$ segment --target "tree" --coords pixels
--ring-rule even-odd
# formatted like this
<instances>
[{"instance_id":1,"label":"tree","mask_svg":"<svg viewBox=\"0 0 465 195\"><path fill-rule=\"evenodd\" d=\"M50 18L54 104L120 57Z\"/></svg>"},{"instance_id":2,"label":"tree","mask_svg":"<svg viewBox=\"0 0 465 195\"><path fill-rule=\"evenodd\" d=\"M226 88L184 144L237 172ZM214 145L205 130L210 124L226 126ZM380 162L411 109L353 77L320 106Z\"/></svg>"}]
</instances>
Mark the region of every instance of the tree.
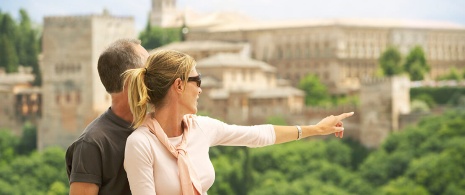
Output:
<instances>
[{"instance_id":1,"label":"tree","mask_svg":"<svg viewBox=\"0 0 465 195\"><path fill-rule=\"evenodd\" d=\"M9 14L4 14L0 23L0 67L4 68L6 72L17 72L18 64L18 58L17 51L15 45L17 39L16 36L16 27L14 21Z\"/></svg>"},{"instance_id":2,"label":"tree","mask_svg":"<svg viewBox=\"0 0 465 195\"><path fill-rule=\"evenodd\" d=\"M309 74L301 80L298 87L304 91L306 95L305 100L306 105L319 106L323 105L328 103L330 96L327 89L325 85L321 83L318 77L312 74Z\"/></svg>"},{"instance_id":3,"label":"tree","mask_svg":"<svg viewBox=\"0 0 465 195\"><path fill-rule=\"evenodd\" d=\"M150 21L148 21L147 25L144 31L143 31L139 34L139 38L142 42L142 46L150 50L164 45L173 42L182 40L182 35L181 31L183 31L179 28L163 28L156 26L152 26L150 25Z\"/></svg>"},{"instance_id":4,"label":"tree","mask_svg":"<svg viewBox=\"0 0 465 195\"><path fill-rule=\"evenodd\" d=\"M267 118L265 123L267 124L278 125L283 125L283 126L287 125L287 123L285 119L281 116L271 116Z\"/></svg>"},{"instance_id":5,"label":"tree","mask_svg":"<svg viewBox=\"0 0 465 195\"><path fill-rule=\"evenodd\" d=\"M26 123L23 127L23 133L19 143L18 142L17 149L16 149L18 154L28 154L35 150L36 150L37 142L37 128L30 123Z\"/></svg>"},{"instance_id":6,"label":"tree","mask_svg":"<svg viewBox=\"0 0 465 195\"><path fill-rule=\"evenodd\" d=\"M458 81L462 80L463 77L456 68L452 68L448 74L444 75L438 76L437 80L454 80Z\"/></svg>"},{"instance_id":7,"label":"tree","mask_svg":"<svg viewBox=\"0 0 465 195\"><path fill-rule=\"evenodd\" d=\"M402 58L400 52L394 47L390 47L386 49L386 50L381 56L378 61L384 76L391 76L399 74L403 72L404 72L404 70L401 63L402 62Z\"/></svg>"},{"instance_id":8,"label":"tree","mask_svg":"<svg viewBox=\"0 0 465 195\"><path fill-rule=\"evenodd\" d=\"M424 75L428 73L430 69L429 65L427 63L423 49L419 46L415 46L409 53L404 64L404 68L410 76L410 79L414 81L418 80L422 80L424 79Z\"/></svg>"},{"instance_id":9,"label":"tree","mask_svg":"<svg viewBox=\"0 0 465 195\"><path fill-rule=\"evenodd\" d=\"M382 187L382 194L387 195L403 195L418 194L427 195L429 194L427 190L422 186L417 184L411 180L408 180L410 179L403 177L398 178L398 179L390 181L388 185Z\"/></svg>"},{"instance_id":10,"label":"tree","mask_svg":"<svg viewBox=\"0 0 465 195\"><path fill-rule=\"evenodd\" d=\"M15 155L16 155L15 150L16 147L19 141L17 137L11 134L10 130L4 129L0 129L0 168L2 164L7 163L14 159Z\"/></svg>"},{"instance_id":11,"label":"tree","mask_svg":"<svg viewBox=\"0 0 465 195\"><path fill-rule=\"evenodd\" d=\"M38 56L39 52L37 31L33 29L30 18L25 10L21 9L20 12L20 20L19 24L11 18L9 14L4 14L0 12L0 67L4 68L6 72L17 72L19 64L20 65L31 67L35 78L33 85L41 85L41 76L38 63Z\"/></svg>"},{"instance_id":12,"label":"tree","mask_svg":"<svg viewBox=\"0 0 465 195\"><path fill-rule=\"evenodd\" d=\"M41 76L39 67L38 62L38 56L39 52L38 45L37 32L32 28L32 24L30 19L27 13L24 9L20 9L20 21L19 28L20 36L17 44L19 49L18 50L19 64L30 67L32 67L32 71L35 76L34 85L39 86L41 85Z\"/></svg>"},{"instance_id":13,"label":"tree","mask_svg":"<svg viewBox=\"0 0 465 195\"><path fill-rule=\"evenodd\" d=\"M465 190L465 183L462 178L465 173L465 166L463 166L463 160L465 157L465 145L462 143L465 142L465 121L463 120L465 113L462 109L444 113L440 116L436 116L425 118L415 126L412 126L399 132L390 134L378 150L370 154L366 161L361 165L359 170L364 178L372 184L381 187L384 194L418 194L412 192L417 192L422 195L425 188L429 194L462 194Z\"/></svg>"}]
</instances>

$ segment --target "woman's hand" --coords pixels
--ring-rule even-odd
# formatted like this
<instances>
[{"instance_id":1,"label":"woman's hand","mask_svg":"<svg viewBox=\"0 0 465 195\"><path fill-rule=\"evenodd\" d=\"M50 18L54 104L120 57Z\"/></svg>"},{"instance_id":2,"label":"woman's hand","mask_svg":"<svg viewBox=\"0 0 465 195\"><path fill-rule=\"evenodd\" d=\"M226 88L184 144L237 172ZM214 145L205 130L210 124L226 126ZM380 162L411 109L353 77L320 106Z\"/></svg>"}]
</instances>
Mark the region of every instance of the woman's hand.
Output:
<instances>
[{"instance_id":1,"label":"woman's hand","mask_svg":"<svg viewBox=\"0 0 465 195\"><path fill-rule=\"evenodd\" d=\"M317 124L318 130L319 128L320 135L326 135L334 133L336 137L338 137L342 138L343 136L344 129L342 120L353 115L354 113L355 112L352 112L348 113L344 113L340 115L336 116L331 115L323 119L318 123Z\"/></svg>"}]
</instances>

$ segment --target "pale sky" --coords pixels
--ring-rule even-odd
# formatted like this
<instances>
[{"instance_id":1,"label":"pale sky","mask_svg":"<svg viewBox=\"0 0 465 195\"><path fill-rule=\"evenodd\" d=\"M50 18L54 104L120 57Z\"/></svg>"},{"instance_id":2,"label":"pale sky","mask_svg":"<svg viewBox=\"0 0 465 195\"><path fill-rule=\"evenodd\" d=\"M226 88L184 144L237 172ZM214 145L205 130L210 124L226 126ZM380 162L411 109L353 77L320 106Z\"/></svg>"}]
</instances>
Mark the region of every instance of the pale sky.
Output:
<instances>
[{"instance_id":1,"label":"pale sky","mask_svg":"<svg viewBox=\"0 0 465 195\"><path fill-rule=\"evenodd\" d=\"M460 24L465 26L465 0L195 0L178 0L177 4L179 8L188 8L205 13L220 11L233 11L242 13L256 19L269 20L308 19L317 18L382 18L423 20L446 21ZM0 11L10 13L14 18L18 18L18 12L19 8L25 8L35 23L42 23L44 16L74 15L97 14L101 13L104 8L108 9L112 15L123 16L132 16L135 18L137 29L142 29L146 24L151 5L151 0L77 0L73 1L67 0L0 0Z\"/></svg>"}]
</instances>

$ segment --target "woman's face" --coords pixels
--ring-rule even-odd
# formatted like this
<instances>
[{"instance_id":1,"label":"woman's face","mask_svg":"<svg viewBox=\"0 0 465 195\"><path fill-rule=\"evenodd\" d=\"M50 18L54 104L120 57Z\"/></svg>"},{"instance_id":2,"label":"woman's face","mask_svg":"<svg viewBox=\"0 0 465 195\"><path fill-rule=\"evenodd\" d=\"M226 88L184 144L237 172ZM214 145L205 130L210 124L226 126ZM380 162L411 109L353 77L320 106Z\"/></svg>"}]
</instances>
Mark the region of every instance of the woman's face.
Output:
<instances>
[{"instance_id":1,"label":"woman's face","mask_svg":"<svg viewBox=\"0 0 465 195\"><path fill-rule=\"evenodd\" d=\"M183 104L185 104L188 113L186 114L196 114L197 112L198 99L200 94L203 90L198 86L198 82L200 85L200 83L196 77L200 75L199 74L196 70L195 68L190 72L189 76L191 79L191 81L188 80L187 84L186 82L185 90L183 94Z\"/></svg>"}]
</instances>

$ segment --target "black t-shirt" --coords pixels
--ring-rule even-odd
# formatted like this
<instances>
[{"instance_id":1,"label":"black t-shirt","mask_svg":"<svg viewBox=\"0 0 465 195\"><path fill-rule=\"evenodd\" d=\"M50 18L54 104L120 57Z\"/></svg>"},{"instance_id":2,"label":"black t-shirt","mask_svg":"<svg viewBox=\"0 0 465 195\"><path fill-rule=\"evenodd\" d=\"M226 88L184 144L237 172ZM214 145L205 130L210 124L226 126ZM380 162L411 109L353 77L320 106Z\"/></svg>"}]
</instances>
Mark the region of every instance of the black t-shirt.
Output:
<instances>
[{"instance_id":1,"label":"black t-shirt","mask_svg":"<svg viewBox=\"0 0 465 195\"><path fill-rule=\"evenodd\" d=\"M74 182L96 183L99 187L99 194L131 194L127 176L123 166L125 146L127 137L133 132L130 123L120 118L112 112L111 107L105 112L88 125L81 136L69 147L66 153L66 158L67 172L70 184Z\"/></svg>"}]
</instances>

